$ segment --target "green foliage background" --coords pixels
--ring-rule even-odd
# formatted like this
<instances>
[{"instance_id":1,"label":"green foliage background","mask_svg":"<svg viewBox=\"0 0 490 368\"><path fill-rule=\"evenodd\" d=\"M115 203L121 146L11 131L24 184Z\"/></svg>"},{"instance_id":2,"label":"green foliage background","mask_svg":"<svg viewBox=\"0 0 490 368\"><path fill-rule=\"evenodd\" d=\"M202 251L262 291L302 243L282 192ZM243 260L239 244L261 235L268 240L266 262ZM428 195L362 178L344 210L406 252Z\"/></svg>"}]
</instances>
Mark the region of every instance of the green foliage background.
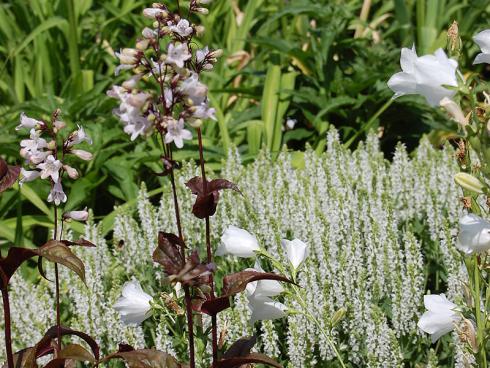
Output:
<instances>
[{"instance_id":1,"label":"green foliage background","mask_svg":"<svg viewBox=\"0 0 490 368\"><path fill-rule=\"evenodd\" d=\"M470 40L473 35L487 26L489 6L486 0L377 1L285 0L215 0L210 8L210 14L201 19L207 31L201 41L212 48L223 48L224 55L214 71L208 74L211 102L217 110L218 121L208 123L204 129L206 152L210 168L220 171L221 161L232 147L237 146L245 162L251 162L263 146L275 155L285 143L290 150L303 151L308 144L317 152L324 152L328 127L335 126L347 146L354 148L370 129L379 130L383 150L390 157L397 142L402 141L411 149L416 146L421 135L433 131L434 142L455 128L438 112L428 108L420 97L405 97L393 102L385 81L398 69L400 48L416 44L419 55L446 46L446 29L456 19L464 46L459 59L461 65L470 65L478 49ZM14 130L21 110L34 117L47 117L59 106L68 124L82 124L93 138L95 159L83 168L82 178L72 184L66 210L90 206L98 219L111 213L115 205L133 206L141 182L146 181L150 191L159 189L162 180L152 176L159 154L156 143L150 140L130 142L111 113L114 103L104 93L111 85L123 79L114 77L114 50L132 45L147 21L141 15L142 8L152 5L150 1L116 0L13 0L0 3L0 154L11 163L21 163L18 144L21 136ZM46 238L46 230L51 226L52 212L44 203L49 189L41 181L17 191L10 191L0 199L0 237L21 245L28 245ZM198 158L195 141L179 153L178 159ZM293 130L286 128L285 121L288 117L298 121ZM110 228L112 214L104 220ZM166 3L175 7L175 0Z\"/></svg>"}]
</instances>

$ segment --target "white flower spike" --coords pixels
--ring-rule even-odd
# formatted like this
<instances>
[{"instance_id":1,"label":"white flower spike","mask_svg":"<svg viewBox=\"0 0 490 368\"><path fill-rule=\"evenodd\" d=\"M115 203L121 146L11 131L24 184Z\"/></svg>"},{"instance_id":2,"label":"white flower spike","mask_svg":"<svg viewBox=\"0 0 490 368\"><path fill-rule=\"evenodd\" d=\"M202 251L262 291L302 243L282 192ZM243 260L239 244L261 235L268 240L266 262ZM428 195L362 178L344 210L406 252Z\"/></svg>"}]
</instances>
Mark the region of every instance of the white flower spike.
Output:
<instances>
[{"instance_id":1,"label":"white flower spike","mask_svg":"<svg viewBox=\"0 0 490 368\"><path fill-rule=\"evenodd\" d=\"M425 55L418 58L414 46L412 49L402 48L400 62L402 71L392 76L388 82L388 87L395 92L394 98L404 95L411 94L419 94L425 97L430 106L436 106L440 104L441 100L445 97L451 98L457 91L448 89L444 86L450 86L457 87L456 69L458 65L456 61L448 58L442 49L437 49L433 55Z\"/></svg>"},{"instance_id":2,"label":"white flower spike","mask_svg":"<svg viewBox=\"0 0 490 368\"><path fill-rule=\"evenodd\" d=\"M218 256L222 256L228 254L240 257L246 258L255 256L255 251L261 249L255 236L246 231L235 226L231 225L226 229L221 238L221 243L217 250L215 254Z\"/></svg>"},{"instance_id":3,"label":"white flower spike","mask_svg":"<svg viewBox=\"0 0 490 368\"><path fill-rule=\"evenodd\" d=\"M295 270L297 270L307 257L308 255L308 245L298 239L295 239L291 241L284 239L282 241L282 246L286 253L287 257Z\"/></svg>"},{"instance_id":4,"label":"white flower spike","mask_svg":"<svg viewBox=\"0 0 490 368\"><path fill-rule=\"evenodd\" d=\"M456 244L456 247L467 255L484 252L490 249L490 222L474 214L468 214L460 218L459 223L459 233Z\"/></svg>"},{"instance_id":5,"label":"white flower spike","mask_svg":"<svg viewBox=\"0 0 490 368\"><path fill-rule=\"evenodd\" d=\"M424 304L427 310L420 319L417 326L423 331L431 335L432 343L436 342L440 337L454 329L455 323L460 321L461 317L458 313L458 306L448 300L444 294L438 295L424 295Z\"/></svg>"},{"instance_id":6,"label":"white flower spike","mask_svg":"<svg viewBox=\"0 0 490 368\"><path fill-rule=\"evenodd\" d=\"M143 291L138 280L132 280L124 284L122 291L122 296L118 299L114 305L114 307L120 314L122 322L127 325L138 325L151 316L151 309L150 302L153 298Z\"/></svg>"},{"instance_id":7,"label":"white flower spike","mask_svg":"<svg viewBox=\"0 0 490 368\"><path fill-rule=\"evenodd\" d=\"M477 64L484 63L490 64L490 29L488 29L481 32L474 36L474 40L479 46L482 52L477 55L473 63L473 64Z\"/></svg>"}]
</instances>

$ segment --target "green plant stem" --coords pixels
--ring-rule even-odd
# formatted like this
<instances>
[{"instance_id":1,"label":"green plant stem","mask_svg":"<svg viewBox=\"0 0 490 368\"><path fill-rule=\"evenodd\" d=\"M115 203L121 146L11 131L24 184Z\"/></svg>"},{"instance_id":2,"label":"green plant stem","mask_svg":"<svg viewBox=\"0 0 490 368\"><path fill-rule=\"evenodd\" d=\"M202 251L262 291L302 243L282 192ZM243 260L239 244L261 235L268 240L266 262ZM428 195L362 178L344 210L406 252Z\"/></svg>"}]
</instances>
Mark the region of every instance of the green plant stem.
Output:
<instances>
[{"instance_id":1,"label":"green plant stem","mask_svg":"<svg viewBox=\"0 0 490 368\"><path fill-rule=\"evenodd\" d=\"M302 309L302 313L312 322L318 327L318 329L323 335L334 352L343 368L347 368L339 352L330 336L326 334L323 327L315 316L309 311L305 301L301 298L301 293L298 286L293 286L294 290L294 296L297 302L301 305Z\"/></svg>"},{"instance_id":2,"label":"green plant stem","mask_svg":"<svg viewBox=\"0 0 490 368\"><path fill-rule=\"evenodd\" d=\"M364 126L360 129L346 142L344 146L348 149L355 141L355 140L359 138L362 134L370 129L380 115L390 107L394 100L393 98L390 98L368 121Z\"/></svg>"},{"instance_id":3,"label":"green plant stem","mask_svg":"<svg viewBox=\"0 0 490 368\"><path fill-rule=\"evenodd\" d=\"M11 328L10 306L9 299L8 289L7 284L4 289L2 289L3 306L4 314L4 318L5 340L7 359L8 368L14 368L14 363L12 347Z\"/></svg>"},{"instance_id":4,"label":"green plant stem","mask_svg":"<svg viewBox=\"0 0 490 368\"><path fill-rule=\"evenodd\" d=\"M475 314L477 322L477 336L478 344L481 358L481 367L486 368L487 366L485 343L484 339L485 327L485 319L482 319L481 307L481 303L480 278L480 273L478 265L478 255L474 255L474 277L475 299Z\"/></svg>"}]
</instances>

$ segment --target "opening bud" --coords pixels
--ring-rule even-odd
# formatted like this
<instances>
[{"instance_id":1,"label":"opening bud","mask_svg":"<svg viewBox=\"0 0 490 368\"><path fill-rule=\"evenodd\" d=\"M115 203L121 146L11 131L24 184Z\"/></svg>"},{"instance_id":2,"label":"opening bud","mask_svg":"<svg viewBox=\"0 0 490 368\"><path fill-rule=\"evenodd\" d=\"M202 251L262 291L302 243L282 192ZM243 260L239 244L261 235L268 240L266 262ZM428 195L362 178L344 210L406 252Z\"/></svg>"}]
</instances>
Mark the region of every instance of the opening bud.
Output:
<instances>
[{"instance_id":1,"label":"opening bud","mask_svg":"<svg viewBox=\"0 0 490 368\"><path fill-rule=\"evenodd\" d=\"M78 171L74 168L68 165L64 165L63 167L64 169L67 173L70 178L74 180L78 179L79 175Z\"/></svg>"},{"instance_id":2,"label":"opening bud","mask_svg":"<svg viewBox=\"0 0 490 368\"><path fill-rule=\"evenodd\" d=\"M71 153L83 160L88 161L92 159L93 157L92 153L89 152L84 150L80 150L76 149L77 150L72 150Z\"/></svg>"},{"instance_id":3,"label":"opening bud","mask_svg":"<svg viewBox=\"0 0 490 368\"><path fill-rule=\"evenodd\" d=\"M63 214L63 218L66 220L70 219L83 222L87 221L89 214L87 210L87 208L83 209L85 210L77 211L73 211L67 212Z\"/></svg>"},{"instance_id":4,"label":"opening bud","mask_svg":"<svg viewBox=\"0 0 490 368\"><path fill-rule=\"evenodd\" d=\"M455 182L464 189L476 193L481 194L483 193L484 185L475 177L467 173L461 172L457 174L454 177Z\"/></svg>"}]
</instances>

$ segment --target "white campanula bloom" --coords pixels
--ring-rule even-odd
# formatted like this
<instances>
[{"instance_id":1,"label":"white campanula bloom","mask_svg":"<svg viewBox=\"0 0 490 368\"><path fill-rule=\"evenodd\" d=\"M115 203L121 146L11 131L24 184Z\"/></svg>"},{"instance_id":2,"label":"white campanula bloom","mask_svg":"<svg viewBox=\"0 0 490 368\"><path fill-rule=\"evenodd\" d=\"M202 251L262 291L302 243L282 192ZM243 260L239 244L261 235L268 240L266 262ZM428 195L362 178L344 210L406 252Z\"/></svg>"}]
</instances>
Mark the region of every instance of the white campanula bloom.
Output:
<instances>
[{"instance_id":1,"label":"white campanula bloom","mask_svg":"<svg viewBox=\"0 0 490 368\"><path fill-rule=\"evenodd\" d=\"M474 40L479 46L482 52L477 55L473 63L473 64L477 64L484 63L490 64L490 29L488 29L481 32L474 36Z\"/></svg>"},{"instance_id":2,"label":"white campanula bloom","mask_svg":"<svg viewBox=\"0 0 490 368\"><path fill-rule=\"evenodd\" d=\"M283 304L279 302L275 301L268 297L264 296L259 296L257 297L249 298L249 308L252 313L250 323L253 325L256 321L261 320L272 320L284 317L286 314L287 307Z\"/></svg>"},{"instance_id":3,"label":"white campanula bloom","mask_svg":"<svg viewBox=\"0 0 490 368\"><path fill-rule=\"evenodd\" d=\"M276 296L282 293L284 289L280 282L273 280L260 280L254 282L248 283L246 287L246 293L248 298L264 297L262 296L269 297ZM257 260L253 269L246 269L250 271L264 272Z\"/></svg>"},{"instance_id":4,"label":"white campanula bloom","mask_svg":"<svg viewBox=\"0 0 490 368\"><path fill-rule=\"evenodd\" d=\"M490 249L490 222L474 214L467 214L460 218L459 223L459 233L456 244L456 247L463 252L468 255L470 254L484 252Z\"/></svg>"},{"instance_id":5,"label":"white campanula bloom","mask_svg":"<svg viewBox=\"0 0 490 368\"><path fill-rule=\"evenodd\" d=\"M302 264L308 255L308 245L298 239L295 239L291 241L284 239L282 241L282 246L286 253L288 259L292 265L295 270Z\"/></svg>"},{"instance_id":6,"label":"white campanula bloom","mask_svg":"<svg viewBox=\"0 0 490 368\"><path fill-rule=\"evenodd\" d=\"M71 147L74 145L80 144L84 142L87 142L88 144L92 144L92 140L86 133L83 127L79 125L78 126L78 130L77 130L71 134L67 143L67 147Z\"/></svg>"},{"instance_id":7,"label":"white campanula bloom","mask_svg":"<svg viewBox=\"0 0 490 368\"><path fill-rule=\"evenodd\" d=\"M427 310L421 317L418 323L418 327L423 331L431 335L432 342L436 342L440 337L454 329L455 323L460 321L461 317L458 313L458 309L457 305L449 301L444 294L438 295L424 295L424 305Z\"/></svg>"},{"instance_id":8,"label":"white campanula bloom","mask_svg":"<svg viewBox=\"0 0 490 368\"><path fill-rule=\"evenodd\" d=\"M230 225L223 234L221 238L221 243L216 251L216 256L222 256L228 254L240 257L246 258L255 256L255 251L260 249L257 238L245 230L232 225Z\"/></svg>"},{"instance_id":9,"label":"white campanula bloom","mask_svg":"<svg viewBox=\"0 0 490 368\"><path fill-rule=\"evenodd\" d=\"M451 98L457 91L445 88L444 85L457 87L456 69L458 65L456 61L448 58L442 49L437 49L433 55L426 55L418 57L414 48L410 49L404 47L401 52L401 57L400 61L402 72L397 73L390 78L388 85L395 93L394 98L408 94L419 94L425 97L428 103L432 106L437 106L444 97Z\"/></svg>"},{"instance_id":10,"label":"white campanula bloom","mask_svg":"<svg viewBox=\"0 0 490 368\"><path fill-rule=\"evenodd\" d=\"M191 100L193 105L197 106L205 103L207 95L208 90L206 86L199 81L197 73L192 73L187 79L183 81L179 87L179 91L185 95Z\"/></svg>"},{"instance_id":11,"label":"white campanula bloom","mask_svg":"<svg viewBox=\"0 0 490 368\"><path fill-rule=\"evenodd\" d=\"M18 184L22 186L24 182L30 182L34 180L40 176L41 172L36 170L30 171L26 170L23 168L21 168L21 178Z\"/></svg>"},{"instance_id":12,"label":"white campanula bloom","mask_svg":"<svg viewBox=\"0 0 490 368\"><path fill-rule=\"evenodd\" d=\"M185 61L191 58L191 55L189 51L186 43L176 43L178 44L169 43L167 51L167 57L165 61L168 64L173 64L182 69Z\"/></svg>"},{"instance_id":13,"label":"white campanula bloom","mask_svg":"<svg viewBox=\"0 0 490 368\"><path fill-rule=\"evenodd\" d=\"M184 129L184 121L182 118L178 120L173 119L169 120L167 124L167 132L165 136L165 143L168 144L174 142L177 148L182 148L184 144L184 140L188 140L192 139L192 133L188 130Z\"/></svg>"},{"instance_id":14,"label":"white campanula bloom","mask_svg":"<svg viewBox=\"0 0 490 368\"><path fill-rule=\"evenodd\" d=\"M61 181L57 181L53 186L49 194L47 201L51 203L54 202L57 207L61 204L59 203L64 203L67 201L67 197L63 190L62 186Z\"/></svg>"},{"instance_id":15,"label":"white campanula bloom","mask_svg":"<svg viewBox=\"0 0 490 368\"><path fill-rule=\"evenodd\" d=\"M128 281L123 285L122 296L115 302L114 307L120 314L122 322L127 325L134 324L138 325L151 316L151 309L150 302L153 298L142 290L140 283L136 280Z\"/></svg>"},{"instance_id":16,"label":"white campanula bloom","mask_svg":"<svg viewBox=\"0 0 490 368\"><path fill-rule=\"evenodd\" d=\"M41 163L37 165L37 168L41 170L41 179L45 179L49 177L53 180L54 183L58 182L59 176L59 172L63 164L52 155L49 155L44 162Z\"/></svg>"},{"instance_id":17,"label":"white campanula bloom","mask_svg":"<svg viewBox=\"0 0 490 368\"><path fill-rule=\"evenodd\" d=\"M170 25L169 27L170 31L177 34L182 37L186 37L193 33L193 29L190 25L188 20L184 19L181 19L177 24L178 25Z\"/></svg>"},{"instance_id":18,"label":"white campanula bloom","mask_svg":"<svg viewBox=\"0 0 490 368\"><path fill-rule=\"evenodd\" d=\"M36 128L38 126L42 124L42 122L34 119L32 118L27 117L25 113L23 112L21 112L20 117L20 123L16 128L16 130L19 130L23 128L30 129Z\"/></svg>"}]
</instances>

